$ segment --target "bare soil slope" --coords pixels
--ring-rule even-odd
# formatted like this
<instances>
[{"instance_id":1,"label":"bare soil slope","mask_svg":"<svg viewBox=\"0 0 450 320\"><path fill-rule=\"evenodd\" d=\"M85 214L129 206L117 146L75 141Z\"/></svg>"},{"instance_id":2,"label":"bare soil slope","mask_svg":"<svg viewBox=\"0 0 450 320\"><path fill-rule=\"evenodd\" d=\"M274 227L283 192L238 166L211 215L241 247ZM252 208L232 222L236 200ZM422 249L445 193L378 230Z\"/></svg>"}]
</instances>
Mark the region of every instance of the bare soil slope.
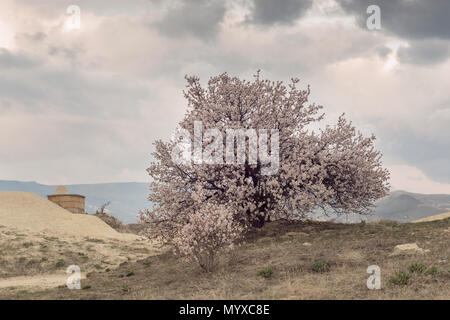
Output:
<instances>
[{"instance_id":1,"label":"bare soil slope","mask_svg":"<svg viewBox=\"0 0 450 320\"><path fill-rule=\"evenodd\" d=\"M135 240L139 237L131 234L122 234L113 229L100 219L91 215L73 214L53 203L35 194L26 192L10 192L0 192L0 225L10 228L14 228L33 232L50 234L59 236L83 238L87 237L98 238L105 238L121 240Z\"/></svg>"}]
</instances>

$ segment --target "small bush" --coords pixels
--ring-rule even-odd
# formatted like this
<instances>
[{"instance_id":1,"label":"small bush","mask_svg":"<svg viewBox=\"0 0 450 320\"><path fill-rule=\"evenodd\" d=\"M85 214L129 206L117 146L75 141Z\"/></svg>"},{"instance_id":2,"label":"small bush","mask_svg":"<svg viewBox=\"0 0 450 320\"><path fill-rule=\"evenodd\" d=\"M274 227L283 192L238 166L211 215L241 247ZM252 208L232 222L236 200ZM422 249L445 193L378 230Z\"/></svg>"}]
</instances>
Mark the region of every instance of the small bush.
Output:
<instances>
[{"instance_id":1,"label":"small bush","mask_svg":"<svg viewBox=\"0 0 450 320\"><path fill-rule=\"evenodd\" d=\"M429 268L425 271L426 276L427 275L435 275L438 271L438 270L435 266L433 266Z\"/></svg>"},{"instance_id":2,"label":"small bush","mask_svg":"<svg viewBox=\"0 0 450 320\"><path fill-rule=\"evenodd\" d=\"M235 221L233 212L222 205L215 206L211 204L202 206L198 211L187 214L187 223L178 228L175 235L174 242L178 252L196 261L205 272L212 272L216 264L216 256L222 250L232 248L235 241L241 238L245 229L242 225Z\"/></svg>"},{"instance_id":3,"label":"small bush","mask_svg":"<svg viewBox=\"0 0 450 320\"><path fill-rule=\"evenodd\" d=\"M257 272L257 275L267 279L267 278L271 278L273 274L273 268L271 267L267 267L262 269Z\"/></svg>"},{"instance_id":4,"label":"small bush","mask_svg":"<svg viewBox=\"0 0 450 320\"><path fill-rule=\"evenodd\" d=\"M25 242L24 244L23 242L23 247L28 248L34 245L33 244L32 242Z\"/></svg>"},{"instance_id":5,"label":"small bush","mask_svg":"<svg viewBox=\"0 0 450 320\"><path fill-rule=\"evenodd\" d=\"M394 276L392 276L389 280L390 283L396 285L407 285L411 276L410 274L406 272L400 271L401 272L396 272Z\"/></svg>"},{"instance_id":6,"label":"small bush","mask_svg":"<svg viewBox=\"0 0 450 320\"><path fill-rule=\"evenodd\" d=\"M117 219L111 215L107 213L103 212L98 212L94 215L104 221L107 224L118 232L127 233L131 231L128 227L128 226L122 223Z\"/></svg>"},{"instance_id":7,"label":"small bush","mask_svg":"<svg viewBox=\"0 0 450 320\"><path fill-rule=\"evenodd\" d=\"M423 274L427 270L427 266L425 264L421 263L413 263L408 266L408 270L412 273L416 273Z\"/></svg>"},{"instance_id":8,"label":"small bush","mask_svg":"<svg viewBox=\"0 0 450 320\"><path fill-rule=\"evenodd\" d=\"M88 260L88 257L85 253L79 252L78 255L79 256L83 259L86 260Z\"/></svg>"},{"instance_id":9,"label":"small bush","mask_svg":"<svg viewBox=\"0 0 450 320\"><path fill-rule=\"evenodd\" d=\"M82 291L83 290L91 289L91 285L86 285L82 287Z\"/></svg>"},{"instance_id":10,"label":"small bush","mask_svg":"<svg viewBox=\"0 0 450 320\"><path fill-rule=\"evenodd\" d=\"M59 259L56 263L56 265L55 263L56 268L60 268L65 266L66 264L66 263L63 259Z\"/></svg>"},{"instance_id":11,"label":"small bush","mask_svg":"<svg viewBox=\"0 0 450 320\"><path fill-rule=\"evenodd\" d=\"M330 266L329 263L320 261L316 261L311 264L311 269L313 272L320 273L328 272L330 270Z\"/></svg>"}]
</instances>

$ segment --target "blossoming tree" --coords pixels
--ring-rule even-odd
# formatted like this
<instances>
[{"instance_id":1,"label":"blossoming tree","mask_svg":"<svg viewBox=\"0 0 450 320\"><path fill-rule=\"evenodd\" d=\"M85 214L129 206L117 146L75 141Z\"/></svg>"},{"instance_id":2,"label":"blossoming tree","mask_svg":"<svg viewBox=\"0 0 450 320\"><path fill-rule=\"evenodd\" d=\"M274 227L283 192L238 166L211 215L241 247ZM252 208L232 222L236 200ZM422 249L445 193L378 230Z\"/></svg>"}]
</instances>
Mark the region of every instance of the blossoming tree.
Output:
<instances>
[{"instance_id":1,"label":"blossoming tree","mask_svg":"<svg viewBox=\"0 0 450 320\"><path fill-rule=\"evenodd\" d=\"M225 159L227 152L217 152L217 135L205 137L199 142L206 151L215 142L215 163L196 161L182 162L174 160L173 152L179 142L175 139L167 142L155 141L154 161L147 170L153 179L149 199L153 204L153 210L141 211L141 221L148 223L150 232L167 241L173 241L181 228L192 221L192 217L206 204L225 207L233 213L233 220L245 227L261 227L267 222L282 218L295 219L306 217L311 211L319 208L337 215L348 213L368 214L374 202L387 194L389 173L382 166L380 152L374 149L375 136L365 137L359 132L342 115L335 126L327 126L317 132L311 131L311 125L319 123L324 117L320 106L308 102L310 88L298 89L298 79L294 79L288 84L261 79L258 71L253 81L242 80L224 73L209 79L206 88L202 86L198 77L187 77L187 89L184 93L189 109L178 127L194 136L195 126L201 123L203 129L214 128L215 132L226 136L228 130L265 130L272 143L264 146L259 142L258 149L264 148L270 153L277 154L277 170L272 174L264 174L263 169L266 164L261 158L249 160L252 149L250 136L244 137L246 162L230 164ZM233 140L233 146L236 157L238 152Z\"/></svg>"}]
</instances>

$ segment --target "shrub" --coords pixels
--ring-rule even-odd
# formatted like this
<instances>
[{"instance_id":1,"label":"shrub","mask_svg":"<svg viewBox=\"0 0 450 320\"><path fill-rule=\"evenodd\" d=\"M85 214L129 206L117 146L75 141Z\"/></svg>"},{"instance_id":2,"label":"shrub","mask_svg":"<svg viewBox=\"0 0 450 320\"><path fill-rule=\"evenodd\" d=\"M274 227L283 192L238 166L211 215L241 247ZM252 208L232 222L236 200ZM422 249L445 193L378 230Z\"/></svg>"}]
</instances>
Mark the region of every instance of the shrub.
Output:
<instances>
[{"instance_id":1,"label":"shrub","mask_svg":"<svg viewBox=\"0 0 450 320\"><path fill-rule=\"evenodd\" d=\"M425 264L421 263L413 263L408 266L408 270L412 273L418 273L422 274L427 270L427 266Z\"/></svg>"},{"instance_id":2,"label":"shrub","mask_svg":"<svg viewBox=\"0 0 450 320\"><path fill-rule=\"evenodd\" d=\"M311 264L311 270L314 272L321 273L328 272L330 269L330 265L326 262L316 261Z\"/></svg>"},{"instance_id":3,"label":"shrub","mask_svg":"<svg viewBox=\"0 0 450 320\"><path fill-rule=\"evenodd\" d=\"M257 275L262 277L265 278L271 278L273 274L273 270L272 267L267 267L262 269L257 272Z\"/></svg>"},{"instance_id":4,"label":"shrub","mask_svg":"<svg viewBox=\"0 0 450 320\"><path fill-rule=\"evenodd\" d=\"M409 280L411 277L411 275L410 274L406 272L400 271L401 272L396 272L394 276L392 276L389 280L389 282L395 285L407 285Z\"/></svg>"},{"instance_id":5,"label":"shrub","mask_svg":"<svg viewBox=\"0 0 450 320\"><path fill-rule=\"evenodd\" d=\"M56 268L60 268L65 266L66 262L62 259L59 259L56 263L56 265L55 263Z\"/></svg>"},{"instance_id":6,"label":"shrub","mask_svg":"<svg viewBox=\"0 0 450 320\"><path fill-rule=\"evenodd\" d=\"M124 294L131 292L131 290L129 286L127 285L123 285L121 288L121 292Z\"/></svg>"},{"instance_id":7,"label":"shrub","mask_svg":"<svg viewBox=\"0 0 450 320\"><path fill-rule=\"evenodd\" d=\"M127 225L124 224L118 220L118 219L111 215L105 212L101 212L97 211L94 215L102 220L111 227L117 231L123 233L127 233L131 232Z\"/></svg>"},{"instance_id":8,"label":"shrub","mask_svg":"<svg viewBox=\"0 0 450 320\"><path fill-rule=\"evenodd\" d=\"M216 263L216 256L220 250L232 248L235 241L242 237L244 229L241 224L234 221L233 213L224 206L205 205L197 211L187 215L188 222L180 227L175 234L174 242L177 252L194 260L199 264L201 268L207 272L211 272L214 268Z\"/></svg>"}]
</instances>

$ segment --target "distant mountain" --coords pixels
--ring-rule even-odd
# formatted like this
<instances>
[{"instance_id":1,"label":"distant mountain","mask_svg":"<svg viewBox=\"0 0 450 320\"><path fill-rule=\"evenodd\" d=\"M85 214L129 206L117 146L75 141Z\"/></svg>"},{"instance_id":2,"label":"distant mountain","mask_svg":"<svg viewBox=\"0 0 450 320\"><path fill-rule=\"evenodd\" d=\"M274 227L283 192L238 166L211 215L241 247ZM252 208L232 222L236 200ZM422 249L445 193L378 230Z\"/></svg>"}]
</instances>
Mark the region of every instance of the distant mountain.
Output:
<instances>
[{"instance_id":1,"label":"distant mountain","mask_svg":"<svg viewBox=\"0 0 450 320\"><path fill-rule=\"evenodd\" d=\"M428 195L405 192L406 191L394 191L387 197L377 202L377 206L374 211L374 217L399 221L412 221L443 213L450 211L450 195Z\"/></svg>"},{"instance_id":2,"label":"distant mountain","mask_svg":"<svg viewBox=\"0 0 450 320\"><path fill-rule=\"evenodd\" d=\"M113 183L91 184L67 185L68 192L86 196L86 211L94 214L97 208L108 201L112 202L107 208L114 217L125 223L134 223L138 221L138 212L142 209L150 208L151 204L147 199L149 192L149 183ZM0 181L0 191L23 191L35 193L43 197L54 193L57 186L45 185L34 182L4 181Z\"/></svg>"},{"instance_id":3,"label":"distant mountain","mask_svg":"<svg viewBox=\"0 0 450 320\"><path fill-rule=\"evenodd\" d=\"M384 219L404 222L408 222L447 212L450 212L450 195L429 195L406 192L407 191L395 191L390 193L390 195L376 202L371 216L365 217L353 214L348 214L350 215L342 217L337 221L357 222L363 220L372 221L370 220Z\"/></svg>"},{"instance_id":4,"label":"distant mountain","mask_svg":"<svg viewBox=\"0 0 450 320\"><path fill-rule=\"evenodd\" d=\"M66 186L69 192L79 194L86 196L86 211L93 214L99 206L108 201L112 201L108 208L113 216L125 223L134 223L138 221L138 211L142 209L151 208L151 204L147 199L149 191L149 183L135 183L111 183L70 185ZM450 212L450 195L429 195L406 192L407 191L394 191L388 196L376 202L376 206L373 210L372 215L367 217L351 214L335 219L335 221L350 222L358 222L362 220L367 220L386 219L404 222L412 221L447 212ZM44 197L55 192L56 186L43 185L35 182L3 181L0 180L0 191L24 191L36 193ZM312 217L323 220L331 220L318 213Z\"/></svg>"}]
</instances>

